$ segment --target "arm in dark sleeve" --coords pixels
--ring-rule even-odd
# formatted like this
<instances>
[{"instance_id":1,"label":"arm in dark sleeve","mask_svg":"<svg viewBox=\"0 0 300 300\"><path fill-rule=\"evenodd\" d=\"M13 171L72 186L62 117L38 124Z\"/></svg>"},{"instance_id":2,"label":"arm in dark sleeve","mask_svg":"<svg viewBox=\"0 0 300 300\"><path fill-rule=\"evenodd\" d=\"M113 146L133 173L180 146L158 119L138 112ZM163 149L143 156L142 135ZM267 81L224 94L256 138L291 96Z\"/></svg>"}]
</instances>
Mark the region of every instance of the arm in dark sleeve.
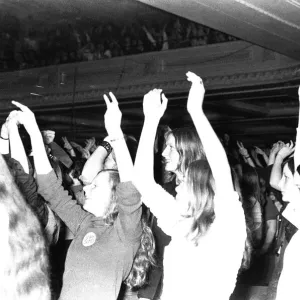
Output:
<instances>
[{"instance_id":1,"label":"arm in dark sleeve","mask_svg":"<svg viewBox=\"0 0 300 300\"><path fill-rule=\"evenodd\" d=\"M13 171L16 183L27 202L38 217L44 228L48 222L48 210L45 203L43 198L38 194L37 189L37 185L35 180L33 176L33 171L30 163L28 160L29 168L29 174L25 173L23 168L19 162L12 158L8 158L8 164Z\"/></svg>"},{"instance_id":2,"label":"arm in dark sleeve","mask_svg":"<svg viewBox=\"0 0 300 300\"><path fill-rule=\"evenodd\" d=\"M266 197L266 203L264 211L265 216L264 216L266 221L273 220L277 220L277 215L278 217L279 213L275 205L272 200L268 197Z\"/></svg>"},{"instance_id":3,"label":"arm in dark sleeve","mask_svg":"<svg viewBox=\"0 0 300 300\"><path fill-rule=\"evenodd\" d=\"M119 212L118 217L115 223L118 227L118 231L121 239L124 240L135 240L140 238L142 230L141 225L142 205L141 198L140 194L131 182L124 182L117 186L116 195L118 203L118 210Z\"/></svg>"},{"instance_id":4,"label":"arm in dark sleeve","mask_svg":"<svg viewBox=\"0 0 300 300\"><path fill-rule=\"evenodd\" d=\"M76 203L68 193L68 192L64 190L56 176L53 170L51 172L45 175L38 175L37 180L39 189L38 190L39 192L49 204L51 209L56 213L71 231L75 236L81 226L83 226L89 222L93 215L83 210L81 206Z\"/></svg>"},{"instance_id":5,"label":"arm in dark sleeve","mask_svg":"<svg viewBox=\"0 0 300 300\"><path fill-rule=\"evenodd\" d=\"M57 143L53 142L52 142L49 144L48 145L51 150L51 154L54 156L62 163L68 168L70 168L73 163L72 159L70 157Z\"/></svg>"}]
</instances>

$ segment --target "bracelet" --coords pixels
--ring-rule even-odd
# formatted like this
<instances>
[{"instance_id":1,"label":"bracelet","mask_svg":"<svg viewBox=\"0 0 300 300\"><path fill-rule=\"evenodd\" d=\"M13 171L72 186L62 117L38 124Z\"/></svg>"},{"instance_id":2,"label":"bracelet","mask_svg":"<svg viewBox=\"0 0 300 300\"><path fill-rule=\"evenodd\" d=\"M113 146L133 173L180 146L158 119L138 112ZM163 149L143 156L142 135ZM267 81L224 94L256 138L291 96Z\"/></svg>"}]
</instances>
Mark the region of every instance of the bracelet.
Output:
<instances>
[{"instance_id":1,"label":"bracelet","mask_svg":"<svg viewBox=\"0 0 300 300\"><path fill-rule=\"evenodd\" d=\"M246 159L250 158L250 156L244 156L245 160Z\"/></svg>"},{"instance_id":2,"label":"bracelet","mask_svg":"<svg viewBox=\"0 0 300 300\"><path fill-rule=\"evenodd\" d=\"M9 138L3 138L1 135L0 138L3 140L9 140Z\"/></svg>"},{"instance_id":3,"label":"bracelet","mask_svg":"<svg viewBox=\"0 0 300 300\"><path fill-rule=\"evenodd\" d=\"M110 139L110 142L113 142L124 139L125 138L124 135L119 137L118 137L114 139Z\"/></svg>"},{"instance_id":4,"label":"bracelet","mask_svg":"<svg viewBox=\"0 0 300 300\"><path fill-rule=\"evenodd\" d=\"M108 155L112 152L113 148L111 147L110 143L106 141L102 141L99 146L102 146L107 151Z\"/></svg>"}]
</instances>

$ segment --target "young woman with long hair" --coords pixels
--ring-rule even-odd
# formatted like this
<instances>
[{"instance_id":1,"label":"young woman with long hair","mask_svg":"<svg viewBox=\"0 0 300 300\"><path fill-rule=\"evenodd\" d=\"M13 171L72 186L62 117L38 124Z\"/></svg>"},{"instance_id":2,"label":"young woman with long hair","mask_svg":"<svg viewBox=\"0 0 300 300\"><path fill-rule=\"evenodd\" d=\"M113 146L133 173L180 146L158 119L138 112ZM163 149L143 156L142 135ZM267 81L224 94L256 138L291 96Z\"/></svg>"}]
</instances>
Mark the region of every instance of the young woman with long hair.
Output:
<instances>
[{"instance_id":1,"label":"young woman with long hair","mask_svg":"<svg viewBox=\"0 0 300 300\"><path fill-rule=\"evenodd\" d=\"M22 195L17 187L1 154L0 157L0 221L1 243L0 270L0 299L11 300L51 300L49 277L48 260L47 248L41 226L37 218L25 201Z\"/></svg>"},{"instance_id":2,"label":"young woman with long hair","mask_svg":"<svg viewBox=\"0 0 300 300\"><path fill-rule=\"evenodd\" d=\"M34 155L39 191L45 200L49 202L50 206L65 223L75 236L68 251L63 279L63 285L60 299L82 299L86 300L99 299L116 300L123 280L131 288L142 285L146 278L145 273L153 260L154 242L151 233L141 220L142 211L140 195L130 181L132 174L133 164L120 127L122 116L116 99L111 92L112 103L105 95L107 107L105 118L105 126L114 149L119 170L103 170L93 179L91 184L84 187L86 199L83 208L74 201L62 187L55 176L47 157L40 132L33 113L25 106L16 102L12 103L20 108L18 120L24 125L30 137Z\"/></svg>"},{"instance_id":3,"label":"young woman with long hair","mask_svg":"<svg viewBox=\"0 0 300 300\"><path fill-rule=\"evenodd\" d=\"M153 176L153 155L152 150L157 126L167 106L167 99L161 90L154 90L145 95L143 104L145 119L134 168L134 183L142 195L143 201L158 219L158 224L164 232L171 236L171 243L165 248L164 261L164 279L161 299L228 299L235 287L236 277L242 261L246 237L246 228L244 214L236 192L234 192L230 169L224 149L203 112L202 105L205 92L201 78L190 72L187 75L192 84L189 94L187 107L203 146L208 161L201 159L191 163L184 174L181 182L177 188L176 200L161 187L155 183Z\"/></svg>"}]
</instances>

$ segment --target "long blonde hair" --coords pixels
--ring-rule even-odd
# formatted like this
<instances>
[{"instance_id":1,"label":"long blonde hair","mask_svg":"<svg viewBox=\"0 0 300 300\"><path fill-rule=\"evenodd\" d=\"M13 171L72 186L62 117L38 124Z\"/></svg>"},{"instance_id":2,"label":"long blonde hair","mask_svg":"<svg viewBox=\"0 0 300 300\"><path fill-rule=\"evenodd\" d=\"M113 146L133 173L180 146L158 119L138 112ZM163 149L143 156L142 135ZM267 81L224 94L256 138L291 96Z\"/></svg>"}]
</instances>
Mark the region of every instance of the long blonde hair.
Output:
<instances>
[{"instance_id":1,"label":"long blonde hair","mask_svg":"<svg viewBox=\"0 0 300 300\"><path fill-rule=\"evenodd\" d=\"M190 217L193 218L191 229L188 235L197 247L199 238L205 234L213 222L215 218L214 203L214 198L215 194L214 189L214 179L212 174L211 169L207 160L202 159L192 162L189 166L187 172L187 184L193 196L188 204L188 213L186 217Z\"/></svg>"},{"instance_id":2,"label":"long blonde hair","mask_svg":"<svg viewBox=\"0 0 300 300\"><path fill-rule=\"evenodd\" d=\"M6 232L6 236L1 247L7 249L6 256L6 260L2 262L3 277L0 283L0 291L1 299L14 300L49 300L50 296L48 262L48 255L45 241L39 221L30 208L26 203L13 180L1 155L0 156L1 179L0 182L0 203L2 211L6 212L8 219L8 227Z\"/></svg>"}]
</instances>

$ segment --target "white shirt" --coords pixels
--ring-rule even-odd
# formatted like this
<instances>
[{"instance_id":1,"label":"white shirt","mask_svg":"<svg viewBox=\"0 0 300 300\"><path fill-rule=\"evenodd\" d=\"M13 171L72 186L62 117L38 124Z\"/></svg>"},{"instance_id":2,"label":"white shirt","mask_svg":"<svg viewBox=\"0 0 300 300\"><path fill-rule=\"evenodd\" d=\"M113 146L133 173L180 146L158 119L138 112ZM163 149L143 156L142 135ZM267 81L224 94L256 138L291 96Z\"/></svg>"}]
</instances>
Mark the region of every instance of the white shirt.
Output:
<instances>
[{"instance_id":1,"label":"white shirt","mask_svg":"<svg viewBox=\"0 0 300 300\"><path fill-rule=\"evenodd\" d=\"M164 261L164 272L163 291L161 296L161 300L189 299L222 300L228 300L235 287L237 274L241 264L244 251L246 236L246 230L245 219L242 207L235 192L230 192L226 195L218 196L214 197L216 216L215 220L205 235L198 240L198 246L196 246L190 241L186 239L186 235L189 231L192 222L191 218L185 218L181 216L179 208L174 198L158 185L154 185L151 189L152 193L147 199L143 196L143 201L158 219L158 224L166 234L170 235L172 239L169 245L165 248Z\"/></svg>"}]
</instances>

